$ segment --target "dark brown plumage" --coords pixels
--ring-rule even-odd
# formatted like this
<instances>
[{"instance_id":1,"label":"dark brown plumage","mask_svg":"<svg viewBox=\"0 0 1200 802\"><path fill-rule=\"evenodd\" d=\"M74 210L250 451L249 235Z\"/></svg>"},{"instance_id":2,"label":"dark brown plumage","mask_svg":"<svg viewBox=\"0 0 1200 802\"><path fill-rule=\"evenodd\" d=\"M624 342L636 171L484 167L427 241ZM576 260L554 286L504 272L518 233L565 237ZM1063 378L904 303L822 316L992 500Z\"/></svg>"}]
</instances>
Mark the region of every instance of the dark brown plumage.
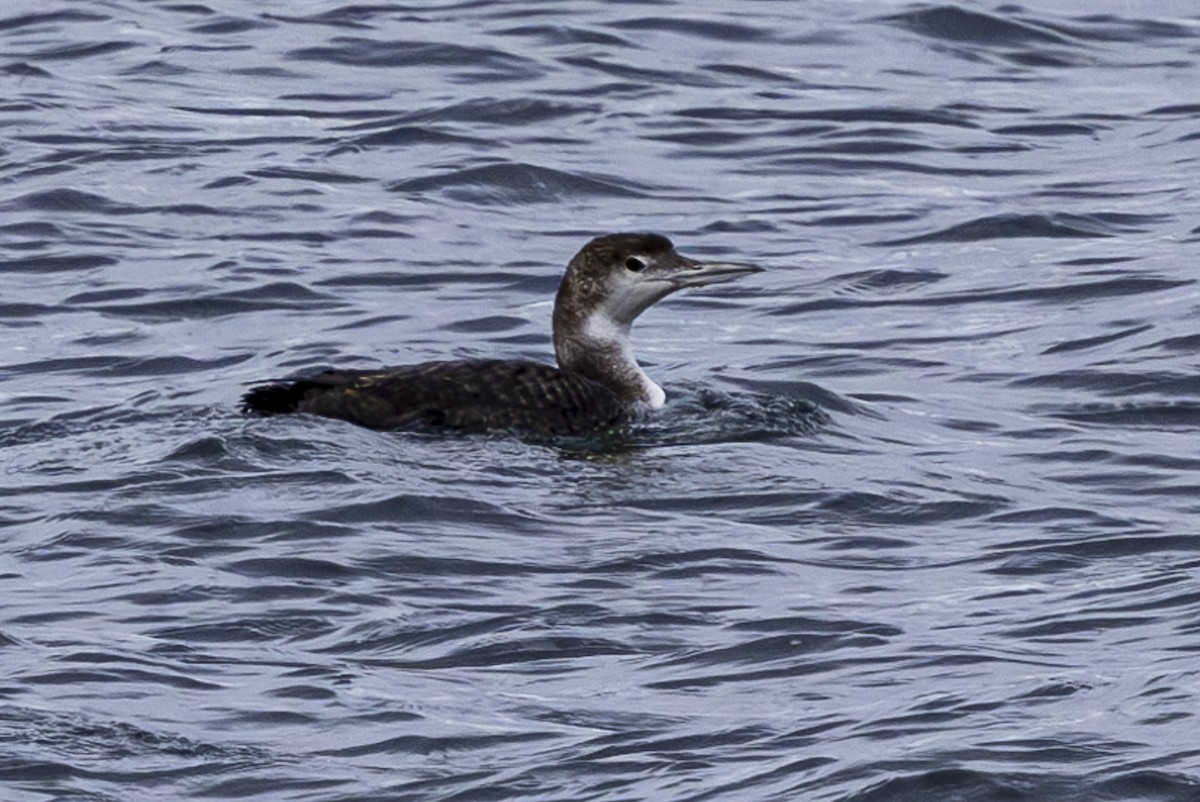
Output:
<instances>
[{"instance_id":1,"label":"dark brown plumage","mask_svg":"<svg viewBox=\"0 0 1200 802\"><path fill-rule=\"evenodd\" d=\"M555 350L559 366L516 360L471 360L430 362L378 370L331 370L309 377L253 387L242 399L244 412L261 415L307 413L346 420L375 429L435 427L467 431L515 431L553 435L588 435L622 424L662 405L665 396L661 388L647 377L635 360L629 341L630 324L643 310L677 289L728 280L760 269L743 265L698 262L679 255L667 238L653 234L612 234L593 239L571 261L557 293L553 318Z\"/></svg>"},{"instance_id":2,"label":"dark brown plumage","mask_svg":"<svg viewBox=\"0 0 1200 802\"><path fill-rule=\"evenodd\" d=\"M424 427L435 427L478 432L504 430L526 431L554 435L585 435L630 420L630 407L600 383L546 364L514 360L466 360L430 362L373 371L328 371L301 380L255 387L242 397L245 412L267 415L301 412L342 419L372 428L387 430Z\"/></svg>"}]
</instances>

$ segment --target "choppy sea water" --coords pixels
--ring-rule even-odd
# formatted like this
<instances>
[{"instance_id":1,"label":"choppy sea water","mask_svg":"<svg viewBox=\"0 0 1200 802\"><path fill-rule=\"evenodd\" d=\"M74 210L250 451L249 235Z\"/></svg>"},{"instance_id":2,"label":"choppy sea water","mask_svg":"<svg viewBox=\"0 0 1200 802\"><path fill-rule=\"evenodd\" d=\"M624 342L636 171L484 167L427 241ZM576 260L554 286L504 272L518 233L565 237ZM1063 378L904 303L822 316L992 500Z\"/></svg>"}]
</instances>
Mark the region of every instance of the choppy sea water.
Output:
<instances>
[{"instance_id":1,"label":"choppy sea water","mask_svg":"<svg viewBox=\"0 0 1200 802\"><path fill-rule=\"evenodd\" d=\"M485 2L353 5L312 2L93 2L5 4L0 21L0 793L5 800L856 800L1194 800L1200 797L1200 324L1199 319L1200 13L1191 1L1022 4ZM375 432L316 418L244 419L235 402L248 383L327 365L370 366L476 354L550 359L549 304L565 261L594 233L662 231L685 253L758 263L768 273L664 301L634 327L639 356L671 397L663 415L614 445Z\"/></svg>"}]
</instances>

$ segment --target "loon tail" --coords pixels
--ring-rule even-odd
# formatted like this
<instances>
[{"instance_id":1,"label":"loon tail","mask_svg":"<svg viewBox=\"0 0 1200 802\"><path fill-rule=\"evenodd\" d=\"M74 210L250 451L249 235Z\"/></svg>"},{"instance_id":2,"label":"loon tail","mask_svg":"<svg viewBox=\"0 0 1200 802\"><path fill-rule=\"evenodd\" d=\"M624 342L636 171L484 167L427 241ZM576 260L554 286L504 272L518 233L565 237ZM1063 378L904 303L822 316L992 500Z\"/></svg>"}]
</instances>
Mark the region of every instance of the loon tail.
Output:
<instances>
[{"instance_id":1,"label":"loon tail","mask_svg":"<svg viewBox=\"0 0 1200 802\"><path fill-rule=\"evenodd\" d=\"M266 416L295 413L305 393L312 385L306 387L303 382L291 382L256 386L246 392L242 397L242 411L247 414Z\"/></svg>"},{"instance_id":2,"label":"loon tail","mask_svg":"<svg viewBox=\"0 0 1200 802\"><path fill-rule=\"evenodd\" d=\"M242 413L265 416L296 413L301 410L302 404L323 392L349 385L370 372L327 370L312 376L291 380L284 380L253 387L242 395Z\"/></svg>"}]
</instances>

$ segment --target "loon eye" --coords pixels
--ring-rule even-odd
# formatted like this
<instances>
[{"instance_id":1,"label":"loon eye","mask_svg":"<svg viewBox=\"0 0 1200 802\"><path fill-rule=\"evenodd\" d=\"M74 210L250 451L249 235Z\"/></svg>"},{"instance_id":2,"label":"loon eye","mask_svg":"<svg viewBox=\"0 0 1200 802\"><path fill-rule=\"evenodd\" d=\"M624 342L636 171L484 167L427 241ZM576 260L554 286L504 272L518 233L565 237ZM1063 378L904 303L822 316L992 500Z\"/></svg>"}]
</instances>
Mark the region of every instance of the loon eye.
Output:
<instances>
[{"instance_id":1,"label":"loon eye","mask_svg":"<svg viewBox=\"0 0 1200 802\"><path fill-rule=\"evenodd\" d=\"M630 256L625 260L624 265L627 270L634 272L639 272L643 270L647 267L647 263L643 258L635 256Z\"/></svg>"}]
</instances>

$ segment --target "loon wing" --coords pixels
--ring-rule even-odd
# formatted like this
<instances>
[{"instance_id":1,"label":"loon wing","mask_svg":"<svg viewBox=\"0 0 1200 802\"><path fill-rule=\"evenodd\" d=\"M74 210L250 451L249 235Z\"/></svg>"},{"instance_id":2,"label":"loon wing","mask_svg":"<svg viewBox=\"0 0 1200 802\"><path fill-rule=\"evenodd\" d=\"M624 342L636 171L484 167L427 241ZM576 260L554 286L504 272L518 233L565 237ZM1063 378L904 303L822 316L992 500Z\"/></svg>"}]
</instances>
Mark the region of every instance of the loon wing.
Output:
<instances>
[{"instance_id":1,"label":"loon wing","mask_svg":"<svg viewBox=\"0 0 1200 802\"><path fill-rule=\"evenodd\" d=\"M268 415L300 412L347 420L367 427L384 430L429 426L475 431L518 430L551 434L586 434L621 423L629 417L626 405L602 384L546 364L513 360L467 360L434 362L368 371L329 370L307 378L254 387L242 397L245 412Z\"/></svg>"}]
</instances>

